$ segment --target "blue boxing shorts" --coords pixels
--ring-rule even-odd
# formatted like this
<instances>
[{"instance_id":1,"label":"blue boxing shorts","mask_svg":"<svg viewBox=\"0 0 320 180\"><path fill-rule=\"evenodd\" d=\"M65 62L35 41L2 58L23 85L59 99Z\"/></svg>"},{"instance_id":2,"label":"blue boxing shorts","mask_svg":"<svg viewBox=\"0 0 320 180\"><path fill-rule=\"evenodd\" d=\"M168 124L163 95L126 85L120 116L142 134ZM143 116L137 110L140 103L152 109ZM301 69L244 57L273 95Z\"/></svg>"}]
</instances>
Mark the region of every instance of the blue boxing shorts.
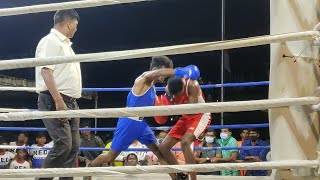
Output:
<instances>
[{"instance_id":1,"label":"blue boxing shorts","mask_svg":"<svg viewBox=\"0 0 320 180\"><path fill-rule=\"evenodd\" d=\"M141 143L147 145L152 144L157 142L157 140L154 134L148 125L145 120L135 120L132 118L122 117L118 119L116 130L112 141L111 148L113 150L117 152L120 152L127 149L135 140L137 140Z\"/></svg>"}]
</instances>

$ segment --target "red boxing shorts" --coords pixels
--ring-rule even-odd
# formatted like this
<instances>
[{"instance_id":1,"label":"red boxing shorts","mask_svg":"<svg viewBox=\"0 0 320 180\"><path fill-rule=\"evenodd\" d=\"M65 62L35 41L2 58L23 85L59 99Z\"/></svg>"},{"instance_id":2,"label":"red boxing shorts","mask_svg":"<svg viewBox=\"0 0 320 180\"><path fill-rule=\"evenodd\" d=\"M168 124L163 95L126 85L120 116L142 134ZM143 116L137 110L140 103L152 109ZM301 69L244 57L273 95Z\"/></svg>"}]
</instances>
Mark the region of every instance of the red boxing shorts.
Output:
<instances>
[{"instance_id":1,"label":"red boxing shorts","mask_svg":"<svg viewBox=\"0 0 320 180\"><path fill-rule=\"evenodd\" d=\"M170 131L168 134L169 136L180 139L183 137L186 132L189 132L195 135L196 138L205 130L207 129L211 122L211 114L209 113L204 113L204 114L184 115L182 116Z\"/></svg>"}]
</instances>

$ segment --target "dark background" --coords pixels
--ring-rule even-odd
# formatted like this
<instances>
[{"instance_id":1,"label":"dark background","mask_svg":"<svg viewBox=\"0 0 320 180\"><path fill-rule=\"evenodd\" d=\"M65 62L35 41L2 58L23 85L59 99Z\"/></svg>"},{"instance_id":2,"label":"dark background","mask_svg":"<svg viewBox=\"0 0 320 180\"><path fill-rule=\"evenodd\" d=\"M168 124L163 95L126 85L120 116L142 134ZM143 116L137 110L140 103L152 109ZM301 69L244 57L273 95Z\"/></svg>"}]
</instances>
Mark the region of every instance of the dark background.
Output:
<instances>
[{"instance_id":1,"label":"dark background","mask_svg":"<svg viewBox=\"0 0 320 180\"><path fill-rule=\"evenodd\" d=\"M156 1L88 8L77 10L81 19L79 24L78 31L73 39L73 48L77 54L144 48L221 40L221 0L203 0L199 1L193 0L159 0ZM39 40L49 32L53 24L53 12L4 17L0 17L0 59L8 59L34 57L35 49ZM232 39L263 35L269 34L270 20L270 9L269 0L225 0L226 4L225 21L225 39ZM132 86L134 79L143 72L148 69L150 58L143 58L109 62L82 63L83 87L128 87ZM265 81L269 79L269 75L270 47L266 46L261 46L227 50L226 57L225 82ZM182 66L194 64L199 67L205 84L209 82L220 83L221 50L211 52L170 56L176 66ZM37 109L37 95L32 93L1 92L0 107ZM225 101L263 99L268 98L268 86L259 87L241 87L225 89ZM268 123L267 111L252 111L254 112L224 113L224 124L235 124ZM105 92L99 94L99 108L124 107L127 93L123 92ZM21 2L21 0L0 0L0 8L23 6L44 3L65 2L69 0L31 0L27 2ZM2 74L34 80L34 68L3 71L0 72ZM0 126L43 126L41 120L36 121L16 122L0 122ZM101 119L97 122L99 127L116 127L116 119ZM79 103L81 109L94 108L94 101L81 99ZM213 94L213 101L220 101L220 89L205 90L206 95ZM220 114L213 114L212 124L220 124ZM268 130L263 128L263 138L268 139ZM148 120L150 126L157 126L155 122ZM234 130L234 136L238 138L239 130Z\"/></svg>"}]
</instances>

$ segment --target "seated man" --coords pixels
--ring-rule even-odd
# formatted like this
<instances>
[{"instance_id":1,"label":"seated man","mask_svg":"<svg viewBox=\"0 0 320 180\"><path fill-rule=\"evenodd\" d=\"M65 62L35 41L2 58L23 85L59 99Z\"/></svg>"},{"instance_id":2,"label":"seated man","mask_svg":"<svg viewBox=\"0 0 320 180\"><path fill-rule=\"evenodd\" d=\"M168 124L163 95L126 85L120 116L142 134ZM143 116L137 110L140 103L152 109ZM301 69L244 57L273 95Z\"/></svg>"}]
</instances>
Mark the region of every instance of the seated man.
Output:
<instances>
[{"instance_id":1,"label":"seated man","mask_svg":"<svg viewBox=\"0 0 320 180\"><path fill-rule=\"evenodd\" d=\"M247 162L257 162L266 161L266 156L268 152L268 150L266 149L250 149L246 150L241 150L240 153L239 160L241 160ZM263 140L259 139L260 135L257 129L250 129L249 132L249 140L245 140L242 145L243 146L267 146L267 145ZM247 170L245 174L245 176L266 176L267 174L267 170Z\"/></svg>"},{"instance_id":2,"label":"seated man","mask_svg":"<svg viewBox=\"0 0 320 180\"><path fill-rule=\"evenodd\" d=\"M225 129L221 129L220 135L221 139L219 142L222 148L223 147L238 147L238 143L236 139L233 137L232 136L232 132L227 128L223 128ZM236 161L237 159L238 154L238 150L236 149L232 149L230 150L222 150L222 157L216 157L211 159L211 162L215 163L222 162L220 163L225 163L229 162L232 163ZM237 170L224 170L220 172L222 176L239 176L239 171Z\"/></svg>"},{"instance_id":3,"label":"seated man","mask_svg":"<svg viewBox=\"0 0 320 180\"><path fill-rule=\"evenodd\" d=\"M185 159L186 164L195 164L196 160L192 150L191 145L207 127L211 121L211 113L202 113L200 114L184 114L178 121L171 130L168 135L163 141L160 145L160 149L164 156L168 158L168 163L174 165L178 164L177 159L172 155L171 149L177 142L181 141L181 146ZM185 78L170 78L167 85L166 90L170 97L164 95L159 101L158 105L165 104L169 104L168 101L174 104L184 104L201 103L205 103L205 101L201 90L198 81L196 80L199 76L195 77L191 77L191 79ZM189 173L192 180L196 179L196 173ZM155 116L156 121L159 121L160 117ZM195 66L196 71L199 71ZM166 118L162 116L164 119Z\"/></svg>"},{"instance_id":4,"label":"seated man","mask_svg":"<svg viewBox=\"0 0 320 180\"><path fill-rule=\"evenodd\" d=\"M94 134L91 133L91 131L81 131L81 140L80 147L100 148L104 148L105 146L105 145L102 139ZM80 153L78 157L80 164L85 166L88 163L93 160L101 154L101 151L80 151ZM83 128L91 128L91 126L89 123L85 123L80 126Z\"/></svg>"},{"instance_id":5,"label":"seated man","mask_svg":"<svg viewBox=\"0 0 320 180\"><path fill-rule=\"evenodd\" d=\"M196 159L199 164L208 163L210 163L212 159L216 157L218 158L222 157L221 150L219 149L216 150L210 149L206 150L204 150L196 153ZM205 134L205 142L203 146L204 147L220 147L220 143L219 145L216 141L216 131L212 130L207 130ZM220 175L220 172L218 171L215 171L211 172L200 173L198 174L207 175Z\"/></svg>"}]
</instances>

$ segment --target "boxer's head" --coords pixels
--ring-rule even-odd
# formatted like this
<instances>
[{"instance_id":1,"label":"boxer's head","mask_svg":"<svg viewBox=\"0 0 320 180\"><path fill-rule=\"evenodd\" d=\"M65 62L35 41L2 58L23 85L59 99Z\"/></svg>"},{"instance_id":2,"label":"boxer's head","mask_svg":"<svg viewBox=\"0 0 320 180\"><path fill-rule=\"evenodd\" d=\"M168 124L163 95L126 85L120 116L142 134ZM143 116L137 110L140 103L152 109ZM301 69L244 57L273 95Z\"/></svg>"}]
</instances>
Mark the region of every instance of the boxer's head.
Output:
<instances>
[{"instance_id":1,"label":"boxer's head","mask_svg":"<svg viewBox=\"0 0 320 180\"><path fill-rule=\"evenodd\" d=\"M152 59L150 63L150 69L149 69L150 71L162 68L173 68L173 63L171 59L166 56L156 56L152 57Z\"/></svg>"},{"instance_id":2,"label":"boxer's head","mask_svg":"<svg viewBox=\"0 0 320 180\"><path fill-rule=\"evenodd\" d=\"M166 56L156 56L152 57L152 59L150 63L150 69L148 70L152 71L157 69L166 68L173 68L173 63L171 59L170 59ZM157 81L163 83L165 81L166 77L160 76Z\"/></svg>"},{"instance_id":3,"label":"boxer's head","mask_svg":"<svg viewBox=\"0 0 320 180\"><path fill-rule=\"evenodd\" d=\"M184 87L184 82L182 78L172 77L168 79L166 90L167 93L174 98L180 97L183 93Z\"/></svg>"}]
</instances>

